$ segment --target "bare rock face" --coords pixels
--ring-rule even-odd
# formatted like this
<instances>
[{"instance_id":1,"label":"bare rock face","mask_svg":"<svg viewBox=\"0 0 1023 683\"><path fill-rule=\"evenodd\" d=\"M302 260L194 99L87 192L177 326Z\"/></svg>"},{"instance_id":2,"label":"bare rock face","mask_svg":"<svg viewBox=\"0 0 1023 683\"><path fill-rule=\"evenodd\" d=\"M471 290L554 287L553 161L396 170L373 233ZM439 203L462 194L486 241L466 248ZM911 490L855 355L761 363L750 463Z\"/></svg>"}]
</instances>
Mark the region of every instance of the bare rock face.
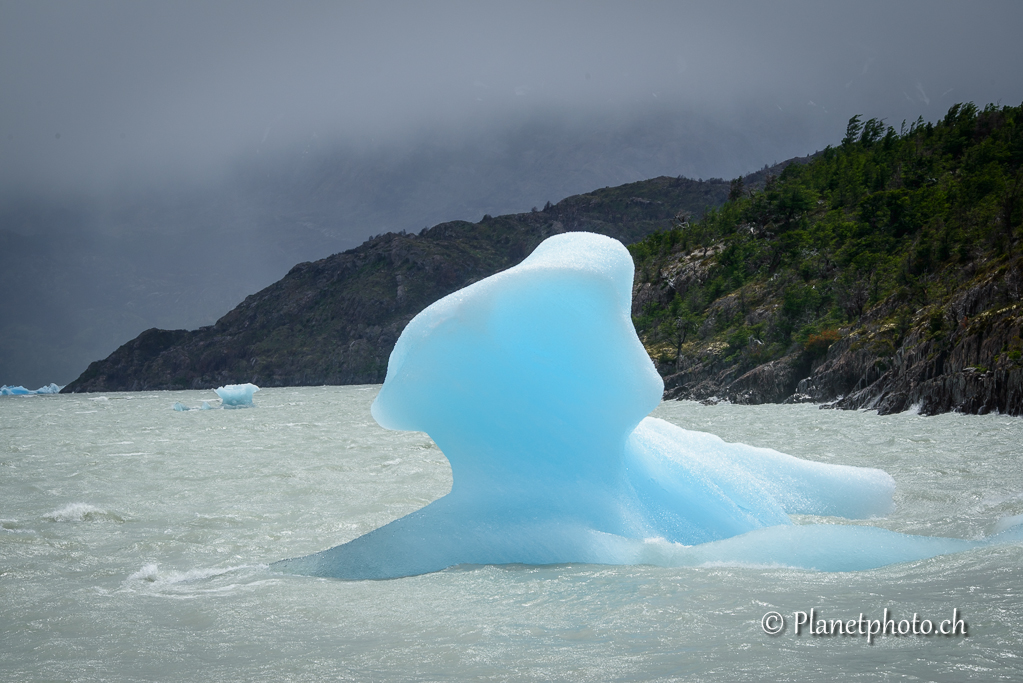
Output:
<instances>
[{"instance_id":1,"label":"bare rock face","mask_svg":"<svg viewBox=\"0 0 1023 683\"><path fill-rule=\"evenodd\" d=\"M918 310L899 325L891 322L899 301L883 302L863 316L856 326L842 331L842 338L830 346L823 357L816 357L796 345L782 358L750 367L749 358L733 356L728 361L724 343L708 343L683 360L680 372L665 367L665 399L726 400L741 404L814 402L825 408L877 410L881 415L913 410L925 415L953 412L1023 415L1023 277L1020 259L957 293L942 304ZM713 305L721 309L735 303L722 300ZM753 311L746 317L753 322L759 312ZM636 286L651 288L650 282Z\"/></svg>"},{"instance_id":2,"label":"bare rock face","mask_svg":"<svg viewBox=\"0 0 1023 683\"><path fill-rule=\"evenodd\" d=\"M869 408L887 414L915 408L922 414L935 414L953 411L980 414L992 412L1014 415L1023 415L1023 365L1020 361L1022 304L997 305L1004 302L996 299L989 308L971 321L966 316L949 336L932 336L915 331L907 336L906 341L889 360L875 358L873 364L863 353L859 354L861 377L834 405L840 408ZM835 358L835 365L843 363L856 369L851 352ZM813 388L819 396L829 393L822 390L825 383L821 382ZM831 395L837 397L837 386L832 377ZM808 383L818 383L818 378L813 376Z\"/></svg>"},{"instance_id":3,"label":"bare rock face","mask_svg":"<svg viewBox=\"0 0 1023 683\"><path fill-rule=\"evenodd\" d=\"M802 354L794 353L780 359L759 365L744 373L740 373L738 366L719 364L718 372L708 372L708 367L696 365L693 369L673 374L665 378L665 399L706 400L710 399L727 400L733 403L748 405L767 403L781 403L791 398L800 379L806 373L807 361Z\"/></svg>"},{"instance_id":4,"label":"bare rock face","mask_svg":"<svg viewBox=\"0 0 1023 683\"><path fill-rule=\"evenodd\" d=\"M803 354L793 353L782 358L756 367L739 377L726 388L725 397L733 403L749 405L767 403L782 403L791 398L801 377L806 371L808 360Z\"/></svg>"}]
</instances>

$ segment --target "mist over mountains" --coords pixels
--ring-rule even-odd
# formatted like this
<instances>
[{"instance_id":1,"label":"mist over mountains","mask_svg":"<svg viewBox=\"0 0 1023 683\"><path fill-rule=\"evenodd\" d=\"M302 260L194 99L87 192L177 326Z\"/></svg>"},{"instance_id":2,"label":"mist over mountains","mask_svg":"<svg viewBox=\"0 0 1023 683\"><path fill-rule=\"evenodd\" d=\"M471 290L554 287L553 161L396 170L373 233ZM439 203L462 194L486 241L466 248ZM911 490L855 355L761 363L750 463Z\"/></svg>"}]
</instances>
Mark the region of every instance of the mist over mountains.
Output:
<instances>
[{"instance_id":1,"label":"mist over mountains","mask_svg":"<svg viewBox=\"0 0 1023 683\"><path fill-rule=\"evenodd\" d=\"M1010 0L975 3L863 0L857 3L783 2L643 3L591 0L549 2L283 2L272 0L141 3L130 0L24 2L0 0L0 258L6 277L0 304L0 382L32 385L71 381L82 369L148 327L192 328L212 322L248 295L282 277L292 265L356 246L370 235L519 212L578 193L659 176L728 179L838 143L850 115L877 117L898 128L903 118L937 120L956 102L1019 102L1023 97L1023 61L1016 43L1023 5Z\"/></svg>"},{"instance_id":2,"label":"mist over mountains","mask_svg":"<svg viewBox=\"0 0 1023 683\"><path fill-rule=\"evenodd\" d=\"M4 382L31 386L73 380L92 361L105 356L146 328L191 329L212 323L248 295L278 280L296 263L313 260L356 246L375 233L417 231L447 220L478 220L484 215L514 214L596 188L663 175L731 177L753 171L799 145L801 135L758 137L754 126L661 110L630 119L535 117L498 131L425 131L415 139L344 146L311 138L305 147L276 153L248 150L214 182L127 186L98 197L94 195L9 199L0 206L0 268L20 275L10 280L0 306L0 375Z\"/></svg>"}]
</instances>

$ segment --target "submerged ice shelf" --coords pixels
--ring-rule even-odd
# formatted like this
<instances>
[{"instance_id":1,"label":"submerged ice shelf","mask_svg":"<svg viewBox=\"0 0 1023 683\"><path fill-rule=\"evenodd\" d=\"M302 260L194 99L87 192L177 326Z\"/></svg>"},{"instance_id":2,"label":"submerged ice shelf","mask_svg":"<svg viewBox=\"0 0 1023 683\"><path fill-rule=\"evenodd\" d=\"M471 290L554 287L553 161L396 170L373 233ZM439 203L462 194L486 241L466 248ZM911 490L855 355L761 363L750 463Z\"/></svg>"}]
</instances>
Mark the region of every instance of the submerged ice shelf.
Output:
<instances>
[{"instance_id":1,"label":"submerged ice shelf","mask_svg":"<svg viewBox=\"0 0 1023 683\"><path fill-rule=\"evenodd\" d=\"M386 379L371 412L384 428L427 432L451 461L452 492L421 509L331 550L276 563L275 568L290 572L353 579L398 577L440 570L458 564L643 563L685 565L713 562L775 564L833 571L863 569L942 554L1021 535L1017 527L987 541L910 536L872 527L835 524L792 526L789 513L866 518L890 513L895 482L882 470L815 463L772 450L725 442L710 434L687 430L648 416L661 399L663 385L634 330L630 317L633 265L629 252L616 240L586 233L569 233L547 239L520 265L471 285L431 305L408 324L390 356Z\"/></svg>"}]
</instances>

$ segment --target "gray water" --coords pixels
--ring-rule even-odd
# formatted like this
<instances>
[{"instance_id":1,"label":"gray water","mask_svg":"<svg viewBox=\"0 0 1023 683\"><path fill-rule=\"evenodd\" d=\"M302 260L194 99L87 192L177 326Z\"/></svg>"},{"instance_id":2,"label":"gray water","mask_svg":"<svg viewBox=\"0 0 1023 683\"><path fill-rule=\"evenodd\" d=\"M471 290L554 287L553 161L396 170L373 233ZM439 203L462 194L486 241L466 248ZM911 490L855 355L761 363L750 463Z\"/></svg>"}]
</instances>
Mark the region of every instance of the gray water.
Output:
<instances>
[{"instance_id":1,"label":"gray water","mask_svg":"<svg viewBox=\"0 0 1023 683\"><path fill-rule=\"evenodd\" d=\"M389 432L377 426L368 411L378 387L264 389L252 409L174 412L174 401L193 406L216 397L210 391L0 398L0 681L161 681L693 680L706 681L815 680L1023 680L1023 545L1009 544L864 572L823 573L774 567L532 566L474 566L398 580L351 582L276 574L267 564L340 544L430 502L450 489L450 468L439 449L424 434ZM866 523L915 534L982 538L1005 517L1023 513L1023 419L997 416L917 416L819 410L811 405L753 407L669 402L653 414L684 427L825 462L882 467L898 481L896 514ZM812 609L825 619L880 619L886 607L897 619L965 619L967 636L886 635L869 644L864 636L795 634L795 613ZM781 635L765 635L760 618L776 610L788 620ZM796 522L839 522L805 517Z\"/></svg>"}]
</instances>

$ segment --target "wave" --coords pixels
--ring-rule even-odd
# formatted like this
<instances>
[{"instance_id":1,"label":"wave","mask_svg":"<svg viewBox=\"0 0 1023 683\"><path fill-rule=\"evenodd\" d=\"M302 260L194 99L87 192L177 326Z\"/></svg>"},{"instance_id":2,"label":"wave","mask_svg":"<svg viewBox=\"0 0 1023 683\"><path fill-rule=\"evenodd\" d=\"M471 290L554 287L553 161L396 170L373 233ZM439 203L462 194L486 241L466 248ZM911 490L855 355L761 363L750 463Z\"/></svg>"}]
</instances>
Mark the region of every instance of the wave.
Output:
<instances>
[{"instance_id":1,"label":"wave","mask_svg":"<svg viewBox=\"0 0 1023 683\"><path fill-rule=\"evenodd\" d=\"M105 521L124 522L123 518L116 514L86 503L72 503L62 508L43 515L43 519L54 522L101 522Z\"/></svg>"}]
</instances>

